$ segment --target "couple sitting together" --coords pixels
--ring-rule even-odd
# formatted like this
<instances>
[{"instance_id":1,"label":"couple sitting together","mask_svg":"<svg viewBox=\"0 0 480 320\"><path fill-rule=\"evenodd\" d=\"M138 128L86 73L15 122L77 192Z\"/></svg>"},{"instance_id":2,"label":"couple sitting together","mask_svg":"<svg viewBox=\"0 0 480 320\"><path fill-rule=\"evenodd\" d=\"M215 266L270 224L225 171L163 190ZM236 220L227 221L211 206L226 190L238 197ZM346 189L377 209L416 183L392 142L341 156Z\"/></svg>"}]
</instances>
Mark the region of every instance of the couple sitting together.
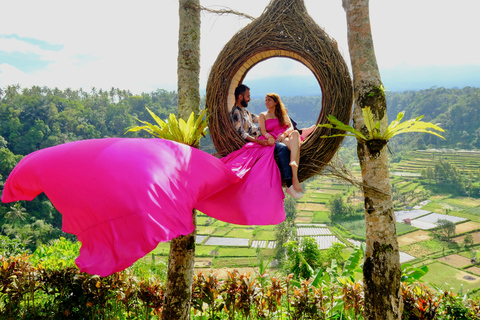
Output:
<instances>
[{"instance_id":1,"label":"couple sitting together","mask_svg":"<svg viewBox=\"0 0 480 320\"><path fill-rule=\"evenodd\" d=\"M258 116L252 113L247 110L248 104L250 100L250 88L242 84L235 89L235 105L231 111L231 120L236 130L246 142L255 143L262 146L275 146L275 152L278 157L278 166L280 170L282 178L286 184L286 192L296 199L303 197L303 191L298 178L298 169L300 157L300 147L304 138L295 127L293 121L288 117L287 111L278 94L270 93L265 97L265 104L267 111L263 112ZM304 136L308 135L314 130L315 126L301 130Z\"/></svg>"}]
</instances>

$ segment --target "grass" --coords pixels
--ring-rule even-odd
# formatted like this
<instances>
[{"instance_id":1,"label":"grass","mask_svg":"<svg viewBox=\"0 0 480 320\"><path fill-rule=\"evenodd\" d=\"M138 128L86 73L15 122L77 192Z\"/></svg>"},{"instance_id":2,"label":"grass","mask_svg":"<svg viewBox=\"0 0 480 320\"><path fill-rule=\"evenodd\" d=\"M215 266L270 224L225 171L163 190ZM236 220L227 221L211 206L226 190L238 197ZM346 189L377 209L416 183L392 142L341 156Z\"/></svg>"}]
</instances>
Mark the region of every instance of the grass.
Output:
<instances>
[{"instance_id":1,"label":"grass","mask_svg":"<svg viewBox=\"0 0 480 320\"><path fill-rule=\"evenodd\" d=\"M477 281L469 281L462 279L463 275L470 275L464 272L442 263L438 262L434 262L428 265L430 271L421 279L425 282L439 286L444 289L452 289L452 291L456 293L460 293L463 285L463 293L465 294L468 290L478 289L480 283Z\"/></svg>"},{"instance_id":2,"label":"grass","mask_svg":"<svg viewBox=\"0 0 480 320\"><path fill-rule=\"evenodd\" d=\"M365 220L361 219L361 220L342 221L338 221L339 224L348 231L355 235L364 239L366 238L366 231Z\"/></svg>"},{"instance_id":3,"label":"grass","mask_svg":"<svg viewBox=\"0 0 480 320\"><path fill-rule=\"evenodd\" d=\"M256 231L254 237L253 235L253 240L275 240L275 231L273 230L269 230L261 229Z\"/></svg>"},{"instance_id":4,"label":"grass","mask_svg":"<svg viewBox=\"0 0 480 320\"><path fill-rule=\"evenodd\" d=\"M211 226L206 226L201 225L197 226L197 234L202 235L211 235L215 229L217 227L210 225Z\"/></svg>"},{"instance_id":5,"label":"grass","mask_svg":"<svg viewBox=\"0 0 480 320\"><path fill-rule=\"evenodd\" d=\"M225 226L217 228L214 232L213 235L218 236L224 236L228 234L233 228L232 225L227 225Z\"/></svg>"},{"instance_id":6,"label":"grass","mask_svg":"<svg viewBox=\"0 0 480 320\"><path fill-rule=\"evenodd\" d=\"M413 227L413 226L402 223L398 223L397 221L396 225L396 229L397 235L401 235L415 230L418 228Z\"/></svg>"},{"instance_id":7,"label":"grass","mask_svg":"<svg viewBox=\"0 0 480 320\"><path fill-rule=\"evenodd\" d=\"M429 255L433 253L450 250L458 249L458 245L450 243L442 242L435 239L430 239L428 240L420 241L415 243L404 246L401 247L401 251L405 252L416 257L419 257Z\"/></svg>"},{"instance_id":8,"label":"grass","mask_svg":"<svg viewBox=\"0 0 480 320\"><path fill-rule=\"evenodd\" d=\"M155 249L154 248L153 253L158 254L162 254L167 255L169 254L170 244L171 243L167 243L164 242L160 243L159 243Z\"/></svg>"},{"instance_id":9,"label":"grass","mask_svg":"<svg viewBox=\"0 0 480 320\"><path fill-rule=\"evenodd\" d=\"M256 249L254 248L234 247L220 247L218 248L219 256L222 257L253 257L257 256Z\"/></svg>"},{"instance_id":10,"label":"grass","mask_svg":"<svg viewBox=\"0 0 480 320\"><path fill-rule=\"evenodd\" d=\"M464 212L469 214L478 215L480 216L480 206L478 207L469 208L463 211Z\"/></svg>"},{"instance_id":11,"label":"grass","mask_svg":"<svg viewBox=\"0 0 480 320\"><path fill-rule=\"evenodd\" d=\"M195 248L195 252L196 256L204 256L213 255L212 252L213 251L217 248L213 246L199 245L197 245Z\"/></svg>"},{"instance_id":12,"label":"grass","mask_svg":"<svg viewBox=\"0 0 480 320\"><path fill-rule=\"evenodd\" d=\"M253 228L247 228L235 227L225 236L235 238L245 238L249 239L252 238L253 230Z\"/></svg>"},{"instance_id":13,"label":"grass","mask_svg":"<svg viewBox=\"0 0 480 320\"><path fill-rule=\"evenodd\" d=\"M259 261L260 260L255 257L250 257L252 258L217 258L215 262L215 268L230 268L247 267L251 267L253 262L254 265L258 265Z\"/></svg>"},{"instance_id":14,"label":"grass","mask_svg":"<svg viewBox=\"0 0 480 320\"><path fill-rule=\"evenodd\" d=\"M312 219L312 223L323 223L327 224L331 222L329 215L331 213L328 211L315 211Z\"/></svg>"},{"instance_id":15,"label":"grass","mask_svg":"<svg viewBox=\"0 0 480 320\"><path fill-rule=\"evenodd\" d=\"M206 226L207 224L214 225L217 220L208 216L204 215L197 215L197 225L200 226Z\"/></svg>"}]
</instances>

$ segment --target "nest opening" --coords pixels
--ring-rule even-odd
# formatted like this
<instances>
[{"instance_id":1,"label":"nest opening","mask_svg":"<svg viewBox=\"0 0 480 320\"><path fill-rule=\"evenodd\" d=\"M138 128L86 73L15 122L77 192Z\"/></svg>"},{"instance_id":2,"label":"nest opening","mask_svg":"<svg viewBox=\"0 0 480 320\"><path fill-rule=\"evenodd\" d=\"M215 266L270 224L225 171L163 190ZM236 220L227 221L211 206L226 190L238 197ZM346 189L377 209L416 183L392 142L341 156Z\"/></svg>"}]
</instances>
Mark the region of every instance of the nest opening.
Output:
<instances>
[{"instance_id":1,"label":"nest opening","mask_svg":"<svg viewBox=\"0 0 480 320\"><path fill-rule=\"evenodd\" d=\"M352 83L348 68L338 49L336 41L328 36L307 13L303 0L272 0L262 15L237 33L224 47L211 69L207 86L206 107L209 113L209 126L214 145L219 155L224 156L242 147L246 142L238 135L230 121L230 111L235 102L234 90L243 80L250 69L260 62L275 57L284 57L298 61L311 70L318 82L322 93L322 107L316 124L328 123L327 116L331 114L344 123L350 123L353 99ZM301 155L298 180L303 181L315 175L320 174L333 157L344 138L342 137L324 139L320 136L341 133L336 130L325 128L317 128L305 141L301 148ZM277 92L272 88L271 92Z\"/></svg>"}]
</instances>

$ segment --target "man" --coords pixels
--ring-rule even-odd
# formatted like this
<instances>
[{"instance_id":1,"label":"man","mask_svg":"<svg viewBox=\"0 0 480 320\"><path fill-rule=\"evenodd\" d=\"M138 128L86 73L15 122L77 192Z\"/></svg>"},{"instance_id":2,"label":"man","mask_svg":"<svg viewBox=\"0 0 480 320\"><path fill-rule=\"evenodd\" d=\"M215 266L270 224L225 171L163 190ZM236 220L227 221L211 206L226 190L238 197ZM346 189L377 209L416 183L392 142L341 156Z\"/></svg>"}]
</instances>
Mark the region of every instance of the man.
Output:
<instances>
[{"instance_id":1,"label":"man","mask_svg":"<svg viewBox=\"0 0 480 320\"><path fill-rule=\"evenodd\" d=\"M249 142L253 142L263 145L268 145L268 140L256 140L262 134L258 126L258 116L249 112L247 109L250 99L250 88L242 83L235 90L235 104L231 111L231 120L236 130L242 138ZM303 197L303 193L295 191L296 190L292 187L292 171L290 165L290 152L285 144L280 142L276 142L274 151L278 159L277 163L279 167L282 179L286 183L286 187L285 191L291 195L292 197L297 199Z\"/></svg>"}]
</instances>

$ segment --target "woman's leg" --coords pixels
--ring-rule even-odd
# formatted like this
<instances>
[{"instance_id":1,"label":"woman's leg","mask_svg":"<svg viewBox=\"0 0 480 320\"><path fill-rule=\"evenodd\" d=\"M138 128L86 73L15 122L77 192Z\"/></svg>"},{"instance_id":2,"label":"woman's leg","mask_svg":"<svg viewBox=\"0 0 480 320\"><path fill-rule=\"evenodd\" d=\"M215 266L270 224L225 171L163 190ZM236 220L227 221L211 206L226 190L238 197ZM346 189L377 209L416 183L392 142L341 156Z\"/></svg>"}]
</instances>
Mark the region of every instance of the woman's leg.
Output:
<instances>
[{"instance_id":1,"label":"woman's leg","mask_svg":"<svg viewBox=\"0 0 480 320\"><path fill-rule=\"evenodd\" d=\"M288 138L283 141L287 146L290 150L290 165L292 169L292 183L296 191L301 192L303 191L299 182L298 177L298 169L300 157L300 144L301 140L298 131L293 131Z\"/></svg>"}]
</instances>

